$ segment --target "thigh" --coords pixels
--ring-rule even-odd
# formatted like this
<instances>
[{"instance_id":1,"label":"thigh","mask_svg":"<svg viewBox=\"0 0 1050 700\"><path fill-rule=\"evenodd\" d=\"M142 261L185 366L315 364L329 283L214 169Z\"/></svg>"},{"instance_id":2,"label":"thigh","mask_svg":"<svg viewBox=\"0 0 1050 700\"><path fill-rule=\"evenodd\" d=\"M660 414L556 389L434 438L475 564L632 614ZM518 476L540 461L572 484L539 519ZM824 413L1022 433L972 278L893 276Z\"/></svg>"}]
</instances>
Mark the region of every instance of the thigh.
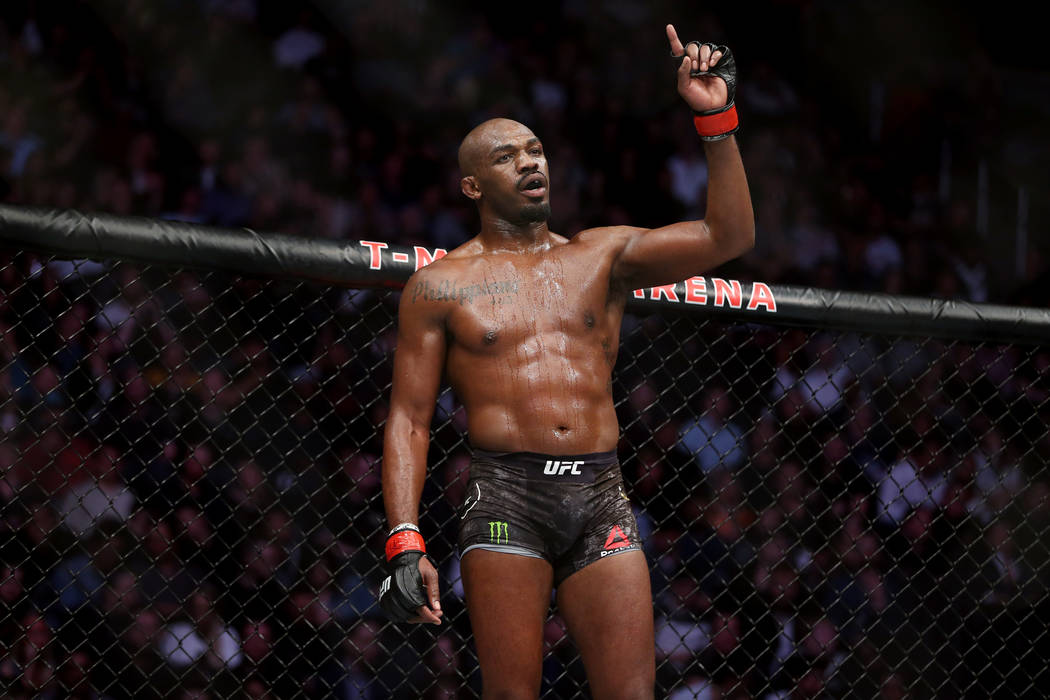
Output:
<instances>
[{"instance_id":1,"label":"thigh","mask_svg":"<svg viewBox=\"0 0 1050 700\"><path fill-rule=\"evenodd\" d=\"M542 671L543 629L550 605L553 575L551 565L543 559L475 548L462 556L461 570L467 606L482 673L483 697L537 698L539 694Z\"/></svg>"},{"instance_id":2,"label":"thigh","mask_svg":"<svg viewBox=\"0 0 1050 700\"><path fill-rule=\"evenodd\" d=\"M557 596L558 608L581 653L594 700L652 698L654 693L655 663L652 599L648 566L642 551L630 551L601 559L569 576L559 587Z\"/></svg>"}]
</instances>

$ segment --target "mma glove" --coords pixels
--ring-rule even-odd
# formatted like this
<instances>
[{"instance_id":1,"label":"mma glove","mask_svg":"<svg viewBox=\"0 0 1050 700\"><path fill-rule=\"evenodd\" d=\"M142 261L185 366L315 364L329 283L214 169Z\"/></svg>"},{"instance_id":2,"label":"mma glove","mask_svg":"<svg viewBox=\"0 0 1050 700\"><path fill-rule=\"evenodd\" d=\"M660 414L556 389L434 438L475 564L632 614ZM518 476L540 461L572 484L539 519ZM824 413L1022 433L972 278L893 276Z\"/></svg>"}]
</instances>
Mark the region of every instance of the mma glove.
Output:
<instances>
[{"instance_id":1,"label":"mma glove","mask_svg":"<svg viewBox=\"0 0 1050 700\"><path fill-rule=\"evenodd\" d=\"M698 49L705 45L709 47L711 52L720 51L722 55L717 64L706 71L690 71L690 77L713 76L723 79L727 87L727 101L724 107L694 113L694 125L701 138L706 141L716 141L726 138L738 130L739 124L734 100L737 83L737 73L735 59L728 47L707 42L690 41L685 45L696 44ZM676 68L681 65L682 59L687 53L671 57L676 61Z\"/></svg>"},{"instance_id":2,"label":"mma glove","mask_svg":"<svg viewBox=\"0 0 1050 700\"><path fill-rule=\"evenodd\" d=\"M419 567L419 560L426 555L425 545L421 534L416 526L407 522L394 528L387 537L385 552L390 574L380 583L379 602L381 608L394 622L405 622L417 617L417 608L428 604Z\"/></svg>"}]
</instances>

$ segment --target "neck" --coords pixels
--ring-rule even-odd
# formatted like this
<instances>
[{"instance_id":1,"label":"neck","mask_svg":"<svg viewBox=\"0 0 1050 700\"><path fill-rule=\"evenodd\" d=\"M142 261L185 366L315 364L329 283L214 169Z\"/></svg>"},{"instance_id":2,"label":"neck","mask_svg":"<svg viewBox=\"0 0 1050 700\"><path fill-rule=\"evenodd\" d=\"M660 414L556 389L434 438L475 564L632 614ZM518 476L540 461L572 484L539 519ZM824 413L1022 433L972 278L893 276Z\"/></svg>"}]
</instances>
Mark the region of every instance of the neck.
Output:
<instances>
[{"instance_id":1,"label":"neck","mask_svg":"<svg viewBox=\"0 0 1050 700\"><path fill-rule=\"evenodd\" d=\"M480 238L485 247L491 251L528 253L546 249L553 245L552 234L549 229L546 221L517 224L495 216L482 216Z\"/></svg>"}]
</instances>

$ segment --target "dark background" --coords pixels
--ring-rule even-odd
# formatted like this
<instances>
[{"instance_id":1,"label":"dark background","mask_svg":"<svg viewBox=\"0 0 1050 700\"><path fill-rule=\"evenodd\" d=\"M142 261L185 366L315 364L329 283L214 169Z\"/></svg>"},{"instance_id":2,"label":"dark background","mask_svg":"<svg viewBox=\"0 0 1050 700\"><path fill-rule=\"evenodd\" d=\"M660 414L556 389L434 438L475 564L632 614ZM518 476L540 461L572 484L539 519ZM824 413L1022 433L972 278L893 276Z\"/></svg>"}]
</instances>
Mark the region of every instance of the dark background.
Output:
<instances>
[{"instance_id":1,"label":"dark background","mask_svg":"<svg viewBox=\"0 0 1050 700\"><path fill-rule=\"evenodd\" d=\"M458 191L454 151L465 132L484 118L507 115L529 124L546 143L554 178L552 228L570 235L584 227L620 223L651 226L703 215L704 166L688 115L675 90L663 27L670 20L683 36L727 43L739 60L740 142L752 185L759 237L756 250L729 268L734 274L771 281L1027 304L1045 304L1048 130L1050 75L1038 25L1015 3L849 3L790 0L756 3L616 2L532 2L518 5L415 1L283 3L271 0L44 2L20 0L0 8L1 193L6 201L255 227L307 235L455 245L474 233L475 216ZM278 45L304 50L288 62L277 58Z\"/></svg>"}]
</instances>

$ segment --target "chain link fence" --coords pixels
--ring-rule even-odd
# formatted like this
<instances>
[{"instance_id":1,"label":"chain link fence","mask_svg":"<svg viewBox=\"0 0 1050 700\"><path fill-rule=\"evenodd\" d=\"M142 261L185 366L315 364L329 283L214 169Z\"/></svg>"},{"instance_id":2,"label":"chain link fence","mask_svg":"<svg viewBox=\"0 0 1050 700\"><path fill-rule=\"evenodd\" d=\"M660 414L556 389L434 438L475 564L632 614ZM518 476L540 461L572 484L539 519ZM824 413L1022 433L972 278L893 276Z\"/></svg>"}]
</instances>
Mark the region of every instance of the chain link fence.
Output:
<instances>
[{"instance_id":1,"label":"chain link fence","mask_svg":"<svg viewBox=\"0 0 1050 700\"><path fill-rule=\"evenodd\" d=\"M463 411L449 391L438 399L421 526L443 575L445 622L441 627L393 626L375 606L385 532L378 465L395 342L396 294L125 263L72 262L17 252L0 261L0 685L4 698L480 698L480 680L461 588L453 538L470 462ZM652 569L659 698L976 698L1036 696L1050 682L1045 661L1050 614L1050 502L1047 476L1050 351L1044 346L981 343L804 330L761 323L734 323L667 311L626 317L613 387L622 430L621 461ZM545 634L544 698L588 697L583 668L554 608Z\"/></svg>"}]
</instances>

